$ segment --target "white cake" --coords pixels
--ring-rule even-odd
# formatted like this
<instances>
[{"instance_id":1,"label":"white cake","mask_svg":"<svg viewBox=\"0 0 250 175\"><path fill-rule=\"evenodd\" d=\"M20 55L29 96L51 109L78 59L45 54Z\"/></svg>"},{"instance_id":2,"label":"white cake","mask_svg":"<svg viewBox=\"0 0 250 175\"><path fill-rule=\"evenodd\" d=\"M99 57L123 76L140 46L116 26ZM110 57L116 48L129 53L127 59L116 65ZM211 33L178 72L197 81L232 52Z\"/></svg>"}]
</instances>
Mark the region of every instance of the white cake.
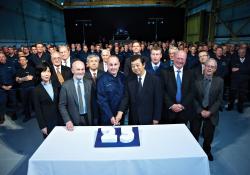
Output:
<instances>
[{"instance_id":1,"label":"white cake","mask_svg":"<svg viewBox=\"0 0 250 175\"><path fill-rule=\"evenodd\" d=\"M134 134L132 128L133 127L125 126L123 127L121 127L121 132L120 141L123 143L129 143L133 141L134 139Z\"/></svg>"},{"instance_id":2,"label":"white cake","mask_svg":"<svg viewBox=\"0 0 250 175\"><path fill-rule=\"evenodd\" d=\"M101 128L101 129L102 134L110 134L115 135L115 128L114 128L111 126L105 126Z\"/></svg>"},{"instance_id":3,"label":"white cake","mask_svg":"<svg viewBox=\"0 0 250 175\"><path fill-rule=\"evenodd\" d=\"M128 133L130 134L122 135L120 137L120 141L123 143L129 143L133 141L134 139L134 133Z\"/></svg>"},{"instance_id":4,"label":"white cake","mask_svg":"<svg viewBox=\"0 0 250 175\"><path fill-rule=\"evenodd\" d=\"M104 134L101 138L102 143L116 143L117 141L117 135L113 134Z\"/></svg>"},{"instance_id":5,"label":"white cake","mask_svg":"<svg viewBox=\"0 0 250 175\"><path fill-rule=\"evenodd\" d=\"M103 135L102 135L101 139L102 143L116 143L117 141L117 135L115 133L115 128L114 128L111 126L105 126L101 128L101 131Z\"/></svg>"}]
</instances>

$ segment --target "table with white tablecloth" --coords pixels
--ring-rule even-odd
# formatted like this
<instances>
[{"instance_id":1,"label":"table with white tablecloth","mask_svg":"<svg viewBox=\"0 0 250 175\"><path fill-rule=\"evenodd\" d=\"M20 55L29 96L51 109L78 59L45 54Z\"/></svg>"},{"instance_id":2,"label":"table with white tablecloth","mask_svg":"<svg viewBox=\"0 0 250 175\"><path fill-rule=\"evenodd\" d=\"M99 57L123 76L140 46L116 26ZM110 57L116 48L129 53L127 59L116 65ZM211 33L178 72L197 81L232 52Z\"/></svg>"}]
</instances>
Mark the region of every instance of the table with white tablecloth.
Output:
<instances>
[{"instance_id":1,"label":"table with white tablecloth","mask_svg":"<svg viewBox=\"0 0 250 175\"><path fill-rule=\"evenodd\" d=\"M84 126L74 127L74 132L67 131L65 127L56 127L44 141L32 156L29 161L28 170L28 175L85 175L157 175L210 175L208 158L198 143L184 124L177 124L175 125L144 125L138 126L140 141L140 146L128 147L94 148L95 143L98 127L99 126Z\"/></svg>"}]
</instances>

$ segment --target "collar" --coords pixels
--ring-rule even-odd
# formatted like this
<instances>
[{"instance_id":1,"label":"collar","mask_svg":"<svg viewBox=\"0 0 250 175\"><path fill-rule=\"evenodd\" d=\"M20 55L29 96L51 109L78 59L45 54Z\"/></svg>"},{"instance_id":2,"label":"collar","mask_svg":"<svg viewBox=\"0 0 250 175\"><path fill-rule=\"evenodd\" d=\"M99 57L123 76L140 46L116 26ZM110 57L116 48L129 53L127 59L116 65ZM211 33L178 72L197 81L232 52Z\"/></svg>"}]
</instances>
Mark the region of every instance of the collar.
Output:
<instances>
[{"instance_id":1,"label":"collar","mask_svg":"<svg viewBox=\"0 0 250 175\"><path fill-rule=\"evenodd\" d=\"M177 72L179 70L181 74L183 71L183 67L180 69L176 68L174 64L173 69L174 67L174 72Z\"/></svg>"},{"instance_id":2,"label":"collar","mask_svg":"<svg viewBox=\"0 0 250 175\"><path fill-rule=\"evenodd\" d=\"M93 77L93 75L94 74L95 72L97 77L97 73L98 71L97 70L93 71L94 70L89 69L90 72Z\"/></svg>"},{"instance_id":3,"label":"collar","mask_svg":"<svg viewBox=\"0 0 250 175\"><path fill-rule=\"evenodd\" d=\"M41 81L41 84L44 86L50 85L51 83L51 81L47 82L47 83L43 81Z\"/></svg>"},{"instance_id":4,"label":"collar","mask_svg":"<svg viewBox=\"0 0 250 175\"><path fill-rule=\"evenodd\" d=\"M141 77L143 79L145 79L146 73L146 69L144 73L142 76L137 76L137 80L138 79Z\"/></svg>"},{"instance_id":5,"label":"collar","mask_svg":"<svg viewBox=\"0 0 250 175\"><path fill-rule=\"evenodd\" d=\"M159 67L161 63L162 62L160 62L156 64L155 65L152 61L151 63L153 68L155 67L153 66L158 66Z\"/></svg>"}]
</instances>

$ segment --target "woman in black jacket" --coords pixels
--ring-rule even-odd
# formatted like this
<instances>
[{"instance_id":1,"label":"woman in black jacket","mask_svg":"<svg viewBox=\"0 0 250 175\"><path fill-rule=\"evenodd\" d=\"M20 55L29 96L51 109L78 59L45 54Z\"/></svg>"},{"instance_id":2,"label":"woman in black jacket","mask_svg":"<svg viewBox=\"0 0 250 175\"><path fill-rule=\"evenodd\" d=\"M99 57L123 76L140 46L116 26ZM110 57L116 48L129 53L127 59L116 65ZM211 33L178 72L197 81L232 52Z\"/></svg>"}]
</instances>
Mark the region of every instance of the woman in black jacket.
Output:
<instances>
[{"instance_id":1,"label":"woman in black jacket","mask_svg":"<svg viewBox=\"0 0 250 175\"><path fill-rule=\"evenodd\" d=\"M38 77L40 83L35 87L33 96L35 113L38 123L42 133L45 139L47 136L53 129L56 125L61 125L62 120L58 110L58 103L59 93L57 88L51 80L51 74L52 72L49 64L48 63L44 63L39 67L37 69Z\"/></svg>"}]
</instances>

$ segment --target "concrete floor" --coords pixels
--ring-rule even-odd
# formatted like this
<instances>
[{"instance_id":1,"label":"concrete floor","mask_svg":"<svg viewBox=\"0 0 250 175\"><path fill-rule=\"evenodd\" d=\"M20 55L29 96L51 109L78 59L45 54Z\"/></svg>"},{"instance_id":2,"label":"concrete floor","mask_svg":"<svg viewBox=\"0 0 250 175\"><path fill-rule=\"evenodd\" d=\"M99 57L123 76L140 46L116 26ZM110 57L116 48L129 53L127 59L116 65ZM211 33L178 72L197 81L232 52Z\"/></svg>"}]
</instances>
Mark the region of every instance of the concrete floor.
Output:
<instances>
[{"instance_id":1,"label":"concrete floor","mask_svg":"<svg viewBox=\"0 0 250 175\"><path fill-rule=\"evenodd\" d=\"M213 144L212 152L215 160L210 163L210 169L211 175L250 175L250 168L249 164L250 160L250 153L249 149L250 141L250 109L249 107L245 109L244 114L240 114L235 111L228 112L226 111L222 112L220 116L220 121L216 131L215 138ZM4 124L0 125L0 175L23 175L27 174L28 160L38 147L42 143L43 139L38 127L35 117L26 123L22 123L21 118L14 122L8 116Z\"/></svg>"}]
</instances>

